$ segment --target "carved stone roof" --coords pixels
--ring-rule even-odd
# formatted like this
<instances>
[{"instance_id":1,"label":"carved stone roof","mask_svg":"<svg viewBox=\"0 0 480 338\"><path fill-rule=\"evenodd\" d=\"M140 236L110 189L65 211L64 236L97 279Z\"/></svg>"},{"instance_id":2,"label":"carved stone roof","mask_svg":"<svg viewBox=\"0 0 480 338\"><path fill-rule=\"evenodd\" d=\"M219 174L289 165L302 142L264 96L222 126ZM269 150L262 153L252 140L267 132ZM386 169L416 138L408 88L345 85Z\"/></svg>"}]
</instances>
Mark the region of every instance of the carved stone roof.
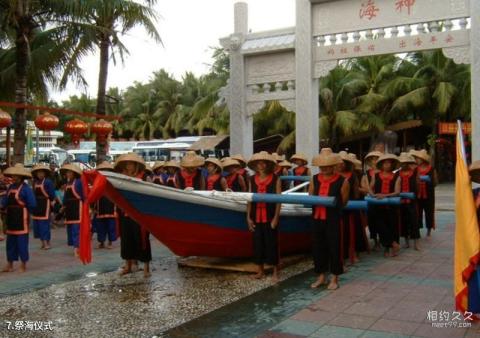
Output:
<instances>
[{"instance_id":1,"label":"carved stone roof","mask_svg":"<svg viewBox=\"0 0 480 338\"><path fill-rule=\"evenodd\" d=\"M251 39L246 40L243 44L241 48L242 53L252 53L270 51L282 49L289 49L294 48L295 44L295 34L283 34L281 35L262 37Z\"/></svg>"}]
</instances>

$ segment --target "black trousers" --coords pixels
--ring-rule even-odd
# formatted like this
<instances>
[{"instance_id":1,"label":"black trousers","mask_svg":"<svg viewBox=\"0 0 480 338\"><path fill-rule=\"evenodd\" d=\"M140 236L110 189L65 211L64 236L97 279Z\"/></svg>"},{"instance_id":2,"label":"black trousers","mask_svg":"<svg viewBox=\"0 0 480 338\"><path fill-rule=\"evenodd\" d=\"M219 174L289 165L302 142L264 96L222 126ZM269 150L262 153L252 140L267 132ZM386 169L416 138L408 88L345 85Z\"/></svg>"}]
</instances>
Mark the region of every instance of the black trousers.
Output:
<instances>
[{"instance_id":1,"label":"black trousers","mask_svg":"<svg viewBox=\"0 0 480 338\"><path fill-rule=\"evenodd\" d=\"M425 221L427 229L430 229L435 227L434 222L434 199L432 198L429 198L425 199L419 199L417 200L418 210L418 224L420 228L423 228L423 214L425 214Z\"/></svg>"},{"instance_id":2,"label":"black trousers","mask_svg":"<svg viewBox=\"0 0 480 338\"><path fill-rule=\"evenodd\" d=\"M420 237L419 229L417 221L417 208L416 203L405 203L400 206L400 217L402 236L406 238L415 239L419 239Z\"/></svg>"},{"instance_id":3,"label":"black trousers","mask_svg":"<svg viewBox=\"0 0 480 338\"><path fill-rule=\"evenodd\" d=\"M335 222L333 221L320 220L312 219L312 240L313 248L312 253L314 264L314 269L317 274L330 272L335 275L339 275L343 273L343 262L341 248L341 227L340 220Z\"/></svg>"},{"instance_id":4,"label":"black trousers","mask_svg":"<svg viewBox=\"0 0 480 338\"><path fill-rule=\"evenodd\" d=\"M398 208L387 206L377 206L376 209L377 225L381 243L384 248L391 248L394 240L398 242L399 241L398 220Z\"/></svg>"},{"instance_id":5,"label":"black trousers","mask_svg":"<svg viewBox=\"0 0 480 338\"><path fill-rule=\"evenodd\" d=\"M379 236L378 228L377 224L378 220L377 216L376 211L378 207L373 205L370 205L367 212L367 219L370 236L370 239L377 239Z\"/></svg>"},{"instance_id":6,"label":"black trousers","mask_svg":"<svg viewBox=\"0 0 480 338\"><path fill-rule=\"evenodd\" d=\"M279 261L278 234L277 228L273 229L272 228L270 223L255 223L255 228L253 234L254 256L254 260L256 264L260 265L264 264L273 265L278 265Z\"/></svg>"},{"instance_id":7,"label":"black trousers","mask_svg":"<svg viewBox=\"0 0 480 338\"><path fill-rule=\"evenodd\" d=\"M138 260L142 262L148 262L152 260L150 241L148 232L144 234L144 238L142 238L142 232L139 224L129 217L122 216L120 218L121 249L121 258L125 260Z\"/></svg>"}]
</instances>

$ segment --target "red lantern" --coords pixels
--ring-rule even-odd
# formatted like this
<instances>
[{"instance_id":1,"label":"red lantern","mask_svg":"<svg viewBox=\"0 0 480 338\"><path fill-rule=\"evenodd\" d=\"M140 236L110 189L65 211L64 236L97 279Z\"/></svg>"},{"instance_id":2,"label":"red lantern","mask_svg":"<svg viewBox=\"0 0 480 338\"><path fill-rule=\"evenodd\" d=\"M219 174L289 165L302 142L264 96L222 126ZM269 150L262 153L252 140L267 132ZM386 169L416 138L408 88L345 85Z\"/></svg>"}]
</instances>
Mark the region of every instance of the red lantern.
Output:
<instances>
[{"instance_id":1,"label":"red lantern","mask_svg":"<svg viewBox=\"0 0 480 338\"><path fill-rule=\"evenodd\" d=\"M112 132L113 128L112 124L102 119L101 119L94 122L91 127L91 132L96 134L98 139L101 141L105 141L109 134Z\"/></svg>"},{"instance_id":2,"label":"red lantern","mask_svg":"<svg viewBox=\"0 0 480 338\"><path fill-rule=\"evenodd\" d=\"M0 129L10 126L11 124L12 119L10 115L6 112L0 109Z\"/></svg>"},{"instance_id":3,"label":"red lantern","mask_svg":"<svg viewBox=\"0 0 480 338\"><path fill-rule=\"evenodd\" d=\"M88 124L82 121L77 119L74 119L67 122L64 127L65 132L66 132L72 135L72 141L76 147L79 143L80 139L88 130Z\"/></svg>"},{"instance_id":4,"label":"red lantern","mask_svg":"<svg viewBox=\"0 0 480 338\"><path fill-rule=\"evenodd\" d=\"M47 112L43 114L36 117L35 122L34 121L36 127L40 130L46 131L50 131L54 129L58 126L59 122L59 119L54 115L52 115Z\"/></svg>"}]
</instances>

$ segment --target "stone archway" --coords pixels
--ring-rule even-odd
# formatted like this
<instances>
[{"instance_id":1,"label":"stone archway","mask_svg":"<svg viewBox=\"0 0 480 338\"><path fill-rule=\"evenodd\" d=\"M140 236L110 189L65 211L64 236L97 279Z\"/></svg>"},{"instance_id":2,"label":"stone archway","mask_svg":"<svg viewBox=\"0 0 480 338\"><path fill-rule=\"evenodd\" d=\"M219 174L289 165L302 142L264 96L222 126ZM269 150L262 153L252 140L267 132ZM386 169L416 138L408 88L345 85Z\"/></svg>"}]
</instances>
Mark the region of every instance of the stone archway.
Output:
<instances>
[{"instance_id":1,"label":"stone archway","mask_svg":"<svg viewBox=\"0 0 480 338\"><path fill-rule=\"evenodd\" d=\"M393 54L441 48L444 54L458 63L470 63L472 77L472 147L473 159L480 159L480 95L473 95L480 91L480 1L468 0L296 0L296 26L272 31L253 33L248 33L248 6L241 2L235 4L235 29L233 34L221 40L221 45L230 52L231 76L226 95L230 111L231 139L231 150L249 156L253 151L252 128L252 114L268 100L279 100L282 104L296 112L296 129L303 131L296 133L296 150L312 155L318 152L319 139L318 130L319 115L318 106L318 78L325 75L338 64L338 60L370 55Z\"/></svg>"}]
</instances>

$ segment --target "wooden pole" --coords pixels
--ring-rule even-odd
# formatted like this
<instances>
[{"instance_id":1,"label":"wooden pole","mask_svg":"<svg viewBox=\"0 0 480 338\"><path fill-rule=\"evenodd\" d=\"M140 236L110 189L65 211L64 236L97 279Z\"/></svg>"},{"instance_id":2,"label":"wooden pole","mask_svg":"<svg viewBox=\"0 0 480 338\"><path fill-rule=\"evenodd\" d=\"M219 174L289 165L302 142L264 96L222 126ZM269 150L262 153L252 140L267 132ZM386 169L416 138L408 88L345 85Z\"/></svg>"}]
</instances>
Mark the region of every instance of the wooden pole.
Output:
<instances>
[{"instance_id":1,"label":"wooden pole","mask_svg":"<svg viewBox=\"0 0 480 338\"><path fill-rule=\"evenodd\" d=\"M10 159L11 153L10 155L11 140L10 142L11 127L7 127L6 132L6 163L7 167L9 167L11 163Z\"/></svg>"}]
</instances>

